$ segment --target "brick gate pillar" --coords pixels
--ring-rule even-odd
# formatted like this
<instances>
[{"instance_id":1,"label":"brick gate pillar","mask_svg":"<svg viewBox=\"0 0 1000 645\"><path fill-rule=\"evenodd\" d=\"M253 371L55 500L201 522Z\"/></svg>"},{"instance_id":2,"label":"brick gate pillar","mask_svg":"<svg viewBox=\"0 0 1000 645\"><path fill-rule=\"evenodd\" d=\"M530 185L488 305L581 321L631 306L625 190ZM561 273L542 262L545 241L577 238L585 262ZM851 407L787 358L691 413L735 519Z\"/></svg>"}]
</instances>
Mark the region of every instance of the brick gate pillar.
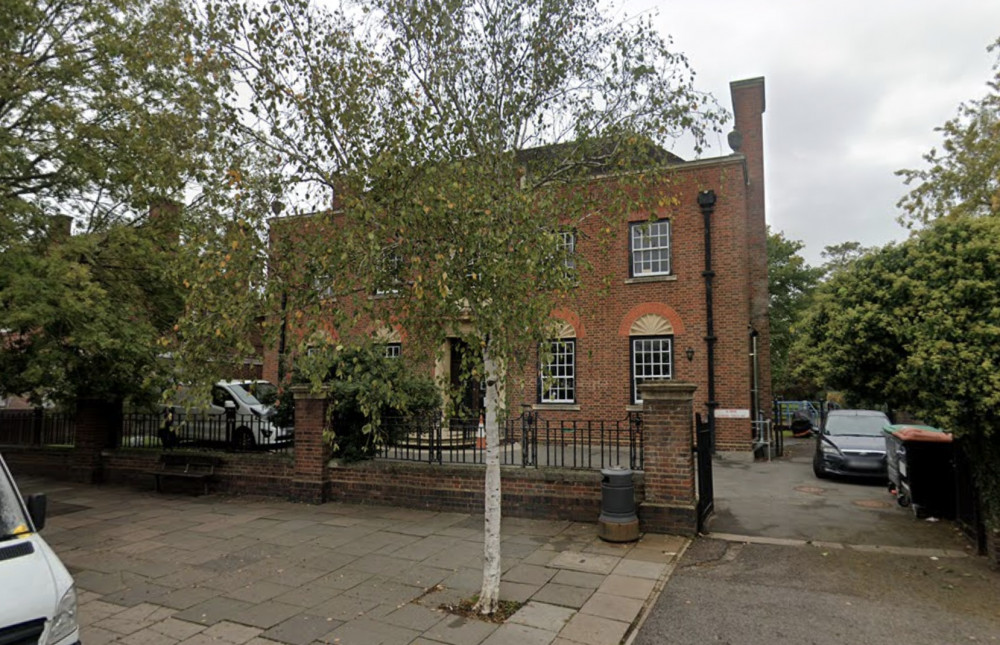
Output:
<instances>
[{"instance_id":1,"label":"brick gate pillar","mask_svg":"<svg viewBox=\"0 0 1000 645\"><path fill-rule=\"evenodd\" d=\"M697 532L693 418L693 395L696 389L694 384L670 381L641 384L640 389L643 402L643 429L645 497L639 508L640 529L649 532L694 536Z\"/></svg>"},{"instance_id":2,"label":"brick gate pillar","mask_svg":"<svg viewBox=\"0 0 1000 645\"><path fill-rule=\"evenodd\" d=\"M294 501L318 504L326 501L326 477L329 454L327 444L323 439L324 430L327 426L327 400L328 394L325 390L315 393L306 384L291 387L295 401L295 424L294 447L295 462L293 480L289 497Z\"/></svg>"},{"instance_id":3,"label":"brick gate pillar","mask_svg":"<svg viewBox=\"0 0 1000 645\"><path fill-rule=\"evenodd\" d=\"M120 430L122 411L122 403L96 399L79 399L76 404L74 454L71 467L72 479L81 483L96 484L102 482L102 452L109 448L115 448Z\"/></svg>"}]
</instances>

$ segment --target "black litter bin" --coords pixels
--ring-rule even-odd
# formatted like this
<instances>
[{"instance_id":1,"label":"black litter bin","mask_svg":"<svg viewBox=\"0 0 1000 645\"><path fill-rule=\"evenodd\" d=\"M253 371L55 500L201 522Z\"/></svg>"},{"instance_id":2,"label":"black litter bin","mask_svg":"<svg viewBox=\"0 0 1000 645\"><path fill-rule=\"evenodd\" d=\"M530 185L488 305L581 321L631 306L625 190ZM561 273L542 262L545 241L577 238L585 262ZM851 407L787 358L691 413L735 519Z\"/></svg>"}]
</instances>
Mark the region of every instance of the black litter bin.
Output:
<instances>
[{"instance_id":1,"label":"black litter bin","mask_svg":"<svg viewBox=\"0 0 1000 645\"><path fill-rule=\"evenodd\" d=\"M631 470L618 466L602 470L602 507L598 524L600 538L611 542L628 542L639 539L639 526L634 496L633 474Z\"/></svg>"},{"instance_id":2,"label":"black litter bin","mask_svg":"<svg viewBox=\"0 0 1000 645\"><path fill-rule=\"evenodd\" d=\"M890 490L895 493L899 505L911 507L916 517L931 516L950 519L955 517L955 486L953 442L951 434L936 428L924 426L900 425L885 428L887 451L887 464Z\"/></svg>"}]
</instances>

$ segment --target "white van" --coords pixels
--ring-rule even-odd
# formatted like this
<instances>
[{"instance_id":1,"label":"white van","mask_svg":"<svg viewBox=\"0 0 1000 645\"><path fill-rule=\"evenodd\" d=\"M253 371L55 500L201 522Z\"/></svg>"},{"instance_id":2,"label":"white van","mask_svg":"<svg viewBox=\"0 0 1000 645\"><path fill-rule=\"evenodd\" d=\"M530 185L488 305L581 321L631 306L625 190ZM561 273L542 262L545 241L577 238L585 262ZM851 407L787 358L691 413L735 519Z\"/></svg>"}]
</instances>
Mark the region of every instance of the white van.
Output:
<instances>
[{"instance_id":1,"label":"white van","mask_svg":"<svg viewBox=\"0 0 1000 645\"><path fill-rule=\"evenodd\" d=\"M212 388L209 405L194 403L190 394L182 390L177 399L178 403L170 407L170 418L169 429L177 443L194 441L224 443L242 449L277 447L290 444L293 439L293 429L281 428L270 422L275 410L261 403L252 392L276 387L266 381L224 380L216 383ZM226 416L227 409L231 416L228 424Z\"/></svg>"},{"instance_id":2,"label":"white van","mask_svg":"<svg viewBox=\"0 0 1000 645\"><path fill-rule=\"evenodd\" d=\"M25 504L4 461L0 455L0 643L37 643L41 645L72 645L80 642L77 612L77 597L72 577L38 532L44 525L46 504L45 495L32 495Z\"/></svg>"}]
</instances>

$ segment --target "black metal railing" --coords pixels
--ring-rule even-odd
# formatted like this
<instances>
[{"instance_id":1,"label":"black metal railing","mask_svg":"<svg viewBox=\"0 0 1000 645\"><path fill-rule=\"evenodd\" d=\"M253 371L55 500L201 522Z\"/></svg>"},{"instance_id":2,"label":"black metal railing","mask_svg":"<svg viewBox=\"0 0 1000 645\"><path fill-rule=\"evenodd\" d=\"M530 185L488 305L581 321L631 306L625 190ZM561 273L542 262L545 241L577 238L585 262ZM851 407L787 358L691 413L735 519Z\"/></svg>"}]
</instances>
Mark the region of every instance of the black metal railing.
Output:
<instances>
[{"instance_id":1,"label":"black metal railing","mask_svg":"<svg viewBox=\"0 0 1000 645\"><path fill-rule=\"evenodd\" d=\"M120 447L139 448L170 449L183 447L209 450L287 452L292 450L294 443L293 429L278 427L266 417L255 415L215 414L175 409L171 411L151 412L128 412L123 415L120 442Z\"/></svg>"},{"instance_id":2,"label":"black metal railing","mask_svg":"<svg viewBox=\"0 0 1000 645\"><path fill-rule=\"evenodd\" d=\"M573 421L540 419L537 413L528 412L508 420L501 429L500 444L500 464L507 466L590 470L622 465L638 471L643 469L642 417L640 413L631 413L625 420L609 421ZM485 437L477 421L470 424L459 419L443 420L436 415L432 417L410 418L388 418L383 420L383 440L376 453L376 458L382 459L434 463L485 464Z\"/></svg>"},{"instance_id":3,"label":"black metal railing","mask_svg":"<svg viewBox=\"0 0 1000 645\"><path fill-rule=\"evenodd\" d=\"M39 408L24 410L0 410L0 445L44 446L49 445L73 446L75 442L75 422L72 414L57 412Z\"/></svg>"}]
</instances>

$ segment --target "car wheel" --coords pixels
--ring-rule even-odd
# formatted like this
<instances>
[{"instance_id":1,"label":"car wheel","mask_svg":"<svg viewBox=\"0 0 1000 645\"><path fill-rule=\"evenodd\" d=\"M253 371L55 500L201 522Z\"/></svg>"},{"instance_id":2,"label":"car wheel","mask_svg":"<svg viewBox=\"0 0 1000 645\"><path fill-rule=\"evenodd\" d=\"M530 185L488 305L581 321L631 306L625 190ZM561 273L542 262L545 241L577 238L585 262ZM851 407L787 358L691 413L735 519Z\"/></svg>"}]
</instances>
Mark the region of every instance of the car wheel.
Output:
<instances>
[{"instance_id":1,"label":"car wheel","mask_svg":"<svg viewBox=\"0 0 1000 645\"><path fill-rule=\"evenodd\" d=\"M250 428L242 427L236 430L233 440L234 447L239 450L251 450L255 447L256 442L252 433L249 429Z\"/></svg>"},{"instance_id":2,"label":"car wheel","mask_svg":"<svg viewBox=\"0 0 1000 645\"><path fill-rule=\"evenodd\" d=\"M824 467L821 462L814 459L813 464L813 471L815 476L820 479L825 479L829 477Z\"/></svg>"}]
</instances>

